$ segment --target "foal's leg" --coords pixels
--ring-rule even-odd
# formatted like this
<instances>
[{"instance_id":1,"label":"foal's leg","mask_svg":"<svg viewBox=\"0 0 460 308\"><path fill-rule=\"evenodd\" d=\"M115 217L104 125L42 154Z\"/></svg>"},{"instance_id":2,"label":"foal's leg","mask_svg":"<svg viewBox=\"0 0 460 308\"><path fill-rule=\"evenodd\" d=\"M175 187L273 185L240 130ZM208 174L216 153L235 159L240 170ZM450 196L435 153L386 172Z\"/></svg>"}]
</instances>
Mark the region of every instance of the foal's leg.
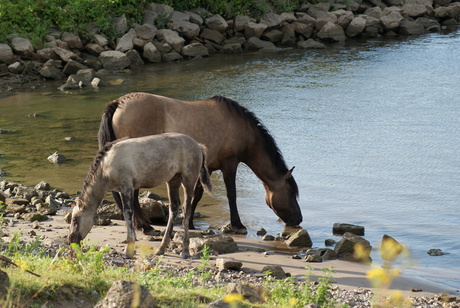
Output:
<instances>
[{"instance_id":1,"label":"foal's leg","mask_svg":"<svg viewBox=\"0 0 460 308\"><path fill-rule=\"evenodd\" d=\"M192 212L192 207L191 203L194 190L194 184L192 180L190 183L184 183L183 187L184 189L184 202L182 206L182 211L184 216L182 224L184 232L182 255L183 260L184 259L190 258L189 247L190 240L189 235L189 224Z\"/></svg>"},{"instance_id":2,"label":"foal's leg","mask_svg":"<svg viewBox=\"0 0 460 308\"><path fill-rule=\"evenodd\" d=\"M169 201L170 201L169 210L169 215L166 229L164 233L164 236L160 245L158 249L155 254L158 255L163 255L171 239L175 217L177 216L178 209L180 205L179 191L180 185L180 176L175 176L171 180L167 182L166 186L167 186Z\"/></svg>"},{"instance_id":3,"label":"foal's leg","mask_svg":"<svg viewBox=\"0 0 460 308\"><path fill-rule=\"evenodd\" d=\"M123 214L125 222L127 229L127 243L124 252L127 258L133 258L135 253L134 249L136 237L135 233L133 217L133 212L132 207L134 194L132 190L127 190L121 194L121 200L123 204Z\"/></svg>"},{"instance_id":4,"label":"foal's leg","mask_svg":"<svg viewBox=\"0 0 460 308\"><path fill-rule=\"evenodd\" d=\"M193 198L191 202L190 211L190 217L188 225L190 229L194 230L196 229L193 222L194 216L195 211L197 206L203 195L204 190L200 182L198 181L196 186L194 190L194 193Z\"/></svg>"}]
</instances>

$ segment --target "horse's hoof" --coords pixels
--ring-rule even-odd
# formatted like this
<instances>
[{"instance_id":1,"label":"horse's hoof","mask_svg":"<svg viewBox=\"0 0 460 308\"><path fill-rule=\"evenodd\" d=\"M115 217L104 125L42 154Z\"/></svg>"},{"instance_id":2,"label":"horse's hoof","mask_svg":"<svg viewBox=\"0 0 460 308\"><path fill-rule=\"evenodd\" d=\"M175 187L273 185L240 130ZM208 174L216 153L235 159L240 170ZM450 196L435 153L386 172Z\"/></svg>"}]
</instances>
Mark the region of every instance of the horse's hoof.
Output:
<instances>
[{"instance_id":1,"label":"horse's hoof","mask_svg":"<svg viewBox=\"0 0 460 308\"><path fill-rule=\"evenodd\" d=\"M181 256L182 259L189 259L191 257L189 253L182 253Z\"/></svg>"},{"instance_id":2,"label":"horse's hoof","mask_svg":"<svg viewBox=\"0 0 460 308\"><path fill-rule=\"evenodd\" d=\"M160 256L165 254L165 252L161 250L157 250L154 254L155 255Z\"/></svg>"},{"instance_id":3,"label":"horse's hoof","mask_svg":"<svg viewBox=\"0 0 460 308\"><path fill-rule=\"evenodd\" d=\"M154 236L158 235L159 231L157 231L153 228L148 229L144 228L143 230L143 234L145 235Z\"/></svg>"},{"instance_id":4,"label":"horse's hoof","mask_svg":"<svg viewBox=\"0 0 460 308\"><path fill-rule=\"evenodd\" d=\"M244 227L233 227L232 225L232 230L235 234L246 235L248 233L246 227L242 226Z\"/></svg>"}]
</instances>

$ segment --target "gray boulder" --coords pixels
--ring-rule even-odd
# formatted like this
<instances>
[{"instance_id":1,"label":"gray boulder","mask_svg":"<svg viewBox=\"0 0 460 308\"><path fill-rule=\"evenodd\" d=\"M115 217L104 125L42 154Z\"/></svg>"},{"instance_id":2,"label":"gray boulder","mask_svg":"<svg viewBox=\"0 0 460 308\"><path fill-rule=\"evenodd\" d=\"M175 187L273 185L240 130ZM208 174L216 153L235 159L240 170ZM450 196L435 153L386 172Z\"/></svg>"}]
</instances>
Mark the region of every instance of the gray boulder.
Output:
<instances>
[{"instance_id":1,"label":"gray boulder","mask_svg":"<svg viewBox=\"0 0 460 308\"><path fill-rule=\"evenodd\" d=\"M252 303L262 303L265 301L263 295L261 291L255 287L243 284L237 283L229 283L227 286L227 293L230 294L234 293L239 294L243 296L245 300L247 300ZM233 307L231 306L226 306L229 307Z\"/></svg>"},{"instance_id":2,"label":"gray boulder","mask_svg":"<svg viewBox=\"0 0 460 308\"><path fill-rule=\"evenodd\" d=\"M15 59L12 48L7 44L5 43L0 43L0 63L11 63L15 61Z\"/></svg>"},{"instance_id":3,"label":"gray boulder","mask_svg":"<svg viewBox=\"0 0 460 308\"><path fill-rule=\"evenodd\" d=\"M65 78L65 74L61 71L60 67L60 63L53 60L48 60L41 68L39 71L40 75L47 79L49 79L60 80Z\"/></svg>"},{"instance_id":4,"label":"gray boulder","mask_svg":"<svg viewBox=\"0 0 460 308\"><path fill-rule=\"evenodd\" d=\"M182 55L186 57L190 57L192 58L200 56L209 56L209 52L208 50L203 44L199 43L193 43L183 47L182 51Z\"/></svg>"},{"instance_id":5,"label":"gray boulder","mask_svg":"<svg viewBox=\"0 0 460 308\"><path fill-rule=\"evenodd\" d=\"M370 255L372 247L368 241L362 237L348 232L343 235L342 239L338 242L334 248L334 250L337 255L338 259L357 262L370 263L371 261ZM360 245L362 254L357 259L355 253L357 245Z\"/></svg>"},{"instance_id":6,"label":"gray boulder","mask_svg":"<svg viewBox=\"0 0 460 308\"><path fill-rule=\"evenodd\" d=\"M132 66L140 66L144 65L144 62L139 54L137 50L133 49L128 51L127 50L126 54Z\"/></svg>"},{"instance_id":7,"label":"gray boulder","mask_svg":"<svg viewBox=\"0 0 460 308\"><path fill-rule=\"evenodd\" d=\"M134 46L133 41L137 34L135 30L131 28L131 29L120 38L115 49L116 51L125 52L129 50L133 49Z\"/></svg>"},{"instance_id":8,"label":"gray boulder","mask_svg":"<svg viewBox=\"0 0 460 308\"><path fill-rule=\"evenodd\" d=\"M317 35L320 38L327 41L340 42L344 42L346 38L345 33L342 27L339 26L339 25L329 21L321 28Z\"/></svg>"},{"instance_id":9,"label":"gray boulder","mask_svg":"<svg viewBox=\"0 0 460 308\"><path fill-rule=\"evenodd\" d=\"M34 50L33 46L29 39L18 37L14 37L11 41L11 46L12 48L18 55L28 57L32 57Z\"/></svg>"},{"instance_id":10,"label":"gray boulder","mask_svg":"<svg viewBox=\"0 0 460 308\"><path fill-rule=\"evenodd\" d=\"M364 30L366 26L366 19L362 17L358 16L358 17L353 18L346 30L346 35L351 38L355 37L361 34Z\"/></svg>"},{"instance_id":11,"label":"gray boulder","mask_svg":"<svg viewBox=\"0 0 460 308\"><path fill-rule=\"evenodd\" d=\"M408 35L420 35L425 33L425 29L423 25L414 21L406 20L402 20L400 23L399 29L399 33L401 34Z\"/></svg>"},{"instance_id":12,"label":"gray boulder","mask_svg":"<svg viewBox=\"0 0 460 308\"><path fill-rule=\"evenodd\" d=\"M318 42L311 38L305 41L300 41L297 43L297 47L304 49L325 49L326 47L324 43Z\"/></svg>"},{"instance_id":13,"label":"gray boulder","mask_svg":"<svg viewBox=\"0 0 460 308\"><path fill-rule=\"evenodd\" d=\"M63 73L67 75L76 74L79 70L88 69L88 67L74 60L69 60L65 66L64 65Z\"/></svg>"},{"instance_id":14,"label":"gray boulder","mask_svg":"<svg viewBox=\"0 0 460 308\"><path fill-rule=\"evenodd\" d=\"M11 73L16 74L20 74L22 73L24 69L24 65L20 62L15 62L9 65L8 66L8 71Z\"/></svg>"},{"instance_id":15,"label":"gray boulder","mask_svg":"<svg viewBox=\"0 0 460 308\"><path fill-rule=\"evenodd\" d=\"M123 15L119 17L113 18L112 22L115 29L119 34L123 34L127 32L128 30L128 23L125 14L123 14Z\"/></svg>"},{"instance_id":16,"label":"gray boulder","mask_svg":"<svg viewBox=\"0 0 460 308\"><path fill-rule=\"evenodd\" d=\"M269 29L274 28L280 28L282 24L285 20L284 19L281 15L273 13L265 13L260 19L260 23L267 25L267 26Z\"/></svg>"},{"instance_id":17,"label":"gray boulder","mask_svg":"<svg viewBox=\"0 0 460 308\"><path fill-rule=\"evenodd\" d=\"M365 234L365 230L364 226L357 225L345 223L334 223L332 230L333 235L342 235L346 233L347 232L353 233L353 234L362 236Z\"/></svg>"},{"instance_id":18,"label":"gray boulder","mask_svg":"<svg viewBox=\"0 0 460 308\"><path fill-rule=\"evenodd\" d=\"M63 155L61 154L56 151L56 152L48 156L48 161L50 161L52 163L59 164L64 162L68 159Z\"/></svg>"},{"instance_id":19,"label":"gray boulder","mask_svg":"<svg viewBox=\"0 0 460 308\"><path fill-rule=\"evenodd\" d=\"M155 45L150 42L145 45L144 44L143 53L143 57L150 62L154 63L161 62L161 52L157 49Z\"/></svg>"},{"instance_id":20,"label":"gray boulder","mask_svg":"<svg viewBox=\"0 0 460 308\"><path fill-rule=\"evenodd\" d=\"M148 41L152 41L154 38L158 30L156 27L156 26L148 24L144 24L142 25L137 26L133 29L136 31L137 37L143 40Z\"/></svg>"},{"instance_id":21,"label":"gray boulder","mask_svg":"<svg viewBox=\"0 0 460 308\"><path fill-rule=\"evenodd\" d=\"M56 47L52 49L54 51L56 55L58 55L60 59L61 59L65 62L69 62L71 60L77 60L78 58L78 56L74 53L71 51L61 47Z\"/></svg>"},{"instance_id":22,"label":"gray boulder","mask_svg":"<svg viewBox=\"0 0 460 308\"><path fill-rule=\"evenodd\" d=\"M267 265L263 267L262 272L276 279L284 279L286 278L286 274L282 267L274 265Z\"/></svg>"},{"instance_id":23,"label":"gray boulder","mask_svg":"<svg viewBox=\"0 0 460 308\"><path fill-rule=\"evenodd\" d=\"M252 18L248 16L237 15L235 18L234 23L234 31L238 32L246 30L245 29L245 27L247 23L251 22L255 22L256 21Z\"/></svg>"},{"instance_id":24,"label":"gray boulder","mask_svg":"<svg viewBox=\"0 0 460 308\"><path fill-rule=\"evenodd\" d=\"M191 255L199 255L205 245L209 247L214 253L221 254L230 253L235 252L239 250L237 245L235 241L230 236L223 234L219 234L204 238L190 238L190 251Z\"/></svg>"},{"instance_id":25,"label":"gray boulder","mask_svg":"<svg viewBox=\"0 0 460 308\"><path fill-rule=\"evenodd\" d=\"M221 33L215 30L210 30L212 29L205 28L200 35L200 37L201 39L210 41L216 44L221 45L224 40L225 40L225 36Z\"/></svg>"},{"instance_id":26,"label":"gray boulder","mask_svg":"<svg viewBox=\"0 0 460 308\"><path fill-rule=\"evenodd\" d=\"M205 19L204 24L210 29L215 30L220 32L224 32L228 27L228 24L222 16L218 14L215 14Z\"/></svg>"},{"instance_id":27,"label":"gray boulder","mask_svg":"<svg viewBox=\"0 0 460 308\"><path fill-rule=\"evenodd\" d=\"M114 307L121 308L130 308L135 306L134 303L138 303L135 307L142 308L154 308L159 307L156 303L149 290L145 286L129 281L122 281L120 280L113 283L106 295L105 298L96 305L95 308L110 308Z\"/></svg>"},{"instance_id":28,"label":"gray boulder","mask_svg":"<svg viewBox=\"0 0 460 308\"><path fill-rule=\"evenodd\" d=\"M256 37L252 37L248 40L247 45L247 50L250 51L260 51L258 50L265 51L275 51L279 49L271 42L265 41L264 41Z\"/></svg>"},{"instance_id":29,"label":"gray boulder","mask_svg":"<svg viewBox=\"0 0 460 308\"><path fill-rule=\"evenodd\" d=\"M187 39L187 40L191 40L198 36L200 31L200 27L196 24L185 20L172 20L169 25L171 30L176 31L183 37Z\"/></svg>"},{"instance_id":30,"label":"gray boulder","mask_svg":"<svg viewBox=\"0 0 460 308\"><path fill-rule=\"evenodd\" d=\"M185 43L185 39L180 36L176 31L169 29L160 29L157 33L157 38L161 41L165 42L171 46L176 52L180 53Z\"/></svg>"},{"instance_id":31,"label":"gray boulder","mask_svg":"<svg viewBox=\"0 0 460 308\"><path fill-rule=\"evenodd\" d=\"M267 27L267 25L259 23L252 22L248 22L245 26L244 32L246 39L249 39L253 37L260 38L266 29Z\"/></svg>"},{"instance_id":32,"label":"gray boulder","mask_svg":"<svg viewBox=\"0 0 460 308\"><path fill-rule=\"evenodd\" d=\"M313 244L307 230L303 229L301 229L296 232L290 235L290 237L286 240L286 244L290 247L306 247L310 248Z\"/></svg>"},{"instance_id":33,"label":"gray boulder","mask_svg":"<svg viewBox=\"0 0 460 308\"><path fill-rule=\"evenodd\" d=\"M94 34L93 36L94 42L102 47L104 47L108 45L108 39L104 36L100 34Z\"/></svg>"},{"instance_id":34,"label":"gray boulder","mask_svg":"<svg viewBox=\"0 0 460 308\"><path fill-rule=\"evenodd\" d=\"M234 270L239 271L243 265L242 262L236 260L232 258L217 258L216 261L216 266L219 271L230 270Z\"/></svg>"},{"instance_id":35,"label":"gray boulder","mask_svg":"<svg viewBox=\"0 0 460 308\"><path fill-rule=\"evenodd\" d=\"M181 61L183 60L183 56L174 50L166 54L162 54L162 61L166 62Z\"/></svg>"},{"instance_id":36,"label":"gray boulder","mask_svg":"<svg viewBox=\"0 0 460 308\"><path fill-rule=\"evenodd\" d=\"M397 11L393 11L388 14L381 17L380 19L381 23L386 31L392 31L398 28L401 21L405 18Z\"/></svg>"},{"instance_id":37,"label":"gray boulder","mask_svg":"<svg viewBox=\"0 0 460 308\"><path fill-rule=\"evenodd\" d=\"M127 57L125 53L119 51L111 50L110 50L102 52L99 56L99 59L104 69L111 70L119 70L124 69L130 66L130 62L128 57Z\"/></svg>"},{"instance_id":38,"label":"gray boulder","mask_svg":"<svg viewBox=\"0 0 460 308\"><path fill-rule=\"evenodd\" d=\"M63 32L61 36L61 40L68 44L68 48L73 49L82 49L83 45L83 44L79 36L75 34L68 32Z\"/></svg>"}]
</instances>

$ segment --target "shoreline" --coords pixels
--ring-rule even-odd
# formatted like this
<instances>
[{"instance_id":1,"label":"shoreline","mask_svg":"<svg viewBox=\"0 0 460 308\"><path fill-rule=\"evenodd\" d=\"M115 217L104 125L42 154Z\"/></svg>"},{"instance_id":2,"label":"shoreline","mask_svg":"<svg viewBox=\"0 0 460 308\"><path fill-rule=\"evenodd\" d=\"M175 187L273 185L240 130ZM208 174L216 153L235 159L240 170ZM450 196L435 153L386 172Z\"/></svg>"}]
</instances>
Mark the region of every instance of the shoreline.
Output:
<instances>
[{"instance_id":1,"label":"shoreline","mask_svg":"<svg viewBox=\"0 0 460 308\"><path fill-rule=\"evenodd\" d=\"M365 275L372 266L354 262L339 260L335 260L318 263L309 263L301 259L292 258L298 251L288 248L283 242L269 241L263 241L252 237L229 234L237 244L239 248L238 252L223 254L211 257L211 265L215 266L215 258L231 258L243 263L241 271L250 274L260 274L263 267L267 265L278 265L287 273L299 280L303 280L308 276L312 281L324 276L323 269L332 269L332 285L342 290L357 292L369 290L378 296L386 296L397 290L401 292L404 297L418 297L436 298L443 294L459 297L459 290L445 285L424 279L416 274L418 270L412 267L410 275L403 272L393 280L388 288L373 288ZM4 231L10 234L23 230L23 238L36 238L29 235L32 230L38 235L42 235L44 244L50 244L67 245L66 240L68 225L64 219L65 214L71 207L62 207L56 214L45 221L39 222L39 229L32 229L32 223L21 220L15 220L14 226L5 227ZM86 237L91 245L109 246L119 252L123 252L126 235L126 228L122 220L113 220L109 226L94 226L90 233ZM179 264L183 266L191 266L199 264L200 259L190 259L184 260L178 255L168 249L161 262L172 264ZM150 241L141 233L137 232L136 248L138 252L140 247L147 247L152 250L159 246L160 241ZM156 230L165 228L162 226L153 225ZM138 258L139 254L134 257Z\"/></svg>"}]
</instances>

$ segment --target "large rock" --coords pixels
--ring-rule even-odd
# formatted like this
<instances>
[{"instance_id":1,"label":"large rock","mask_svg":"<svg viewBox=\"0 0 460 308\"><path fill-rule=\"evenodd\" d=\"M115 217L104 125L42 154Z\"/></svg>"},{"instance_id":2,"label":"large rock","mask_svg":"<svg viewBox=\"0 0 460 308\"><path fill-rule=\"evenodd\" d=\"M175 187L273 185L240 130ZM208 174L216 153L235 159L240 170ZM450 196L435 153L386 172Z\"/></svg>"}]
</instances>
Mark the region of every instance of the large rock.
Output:
<instances>
[{"instance_id":1,"label":"large rock","mask_svg":"<svg viewBox=\"0 0 460 308\"><path fill-rule=\"evenodd\" d=\"M76 74L79 70L88 69L88 67L74 60L69 60L65 66L64 65L63 73L67 75Z\"/></svg>"},{"instance_id":2,"label":"large rock","mask_svg":"<svg viewBox=\"0 0 460 308\"><path fill-rule=\"evenodd\" d=\"M0 43L0 63L10 63L14 62L15 59L12 48L7 44L5 43Z\"/></svg>"},{"instance_id":3,"label":"large rock","mask_svg":"<svg viewBox=\"0 0 460 308\"><path fill-rule=\"evenodd\" d=\"M129 50L133 49L134 46L133 41L135 37L136 39L137 34L135 30L131 28L131 29L120 38L115 49L116 51L125 52Z\"/></svg>"},{"instance_id":4,"label":"large rock","mask_svg":"<svg viewBox=\"0 0 460 308\"><path fill-rule=\"evenodd\" d=\"M171 24L169 25L171 30L176 31L183 37L184 37L188 40L190 40L194 39L198 35L200 31L200 27L196 24L185 20L175 20L169 23Z\"/></svg>"},{"instance_id":5,"label":"large rock","mask_svg":"<svg viewBox=\"0 0 460 308\"><path fill-rule=\"evenodd\" d=\"M301 229L296 232L290 235L290 237L286 240L286 244L290 247L306 247L311 248L313 244L307 230L303 229Z\"/></svg>"},{"instance_id":6,"label":"large rock","mask_svg":"<svg viewBox=\"0 0 460 308\"><path fill-rule=\"evenodd\" d=\"M49 79L60 80L65 78L65 74L61 71L60 67L60 63L50 59L43 65L39 72L41 76L42 76L47 79Z\"/></svg>"},{"instance_id":7,"label":"large rock","mask_svg":"<svg viewBox=\"0 0 460 308\"><path fill-rule=\"evenodd\" d=\"M345 223L334 223L333 227L332 232L335 235L342 235L346 233L347 232L353 233L353 234L362 236L365 234L365 230L364 226L357 225Z\"/></svg>"},{"instance_id":8,"label":"large rock","mask_svg":"<svg viewBox=\"0 0 460 308\"><path fill-rule=\"evenodd\" d=\"M281 26L284 21L284 19L281 15L273 13L265 13L260 19L260 23L266 24L268 28L280 28Z\"/></svg>"},{"instance_id":9,"label":"large rock","mask_svg":"<svg viewBox=\"0 0 460 308\"><path fill-rule=\"evenodd\" d=\"M143 53L143 57L150 62L156 63L157 62L161 62L161 53L156 47L153 43L150 42L145 45L144 44Z\"/></svg>"},{"instance_id":10,"label":"large rock","mask_svg":"<svg viewBox=\"0 0 460 308\"><path fill-rule=\"evenodd\" d=\"M399 33L401 34L408 35L420 35L425 33L425 29L422 24L418 23L414 21L406 20L402 20L400 23L399 29Z\"/></svg>"},{"instance_id":11,"label":"large rock","mask_svg":"<svg viewBox=\"0 0 460 308\"><path fill-rule=\"evenodd\" d=\"M386 31L392 31L398 28L401 21L405 18L397 11L393 11L388 14L384 16L381 17L380 20Z\"/></svg>"},{"instance_id":12,"label":"large rock","mask_svg":"<svg viewBox=\"0 0 460 308\"><path fill-rule=\"evenodd\" d=\"M202 39L210 41L216 44L221 45L224 40L225 40L225 36L221 33L215 30L210 30L212 29L205 28L200 35L200 36Z\"/></svg>"},{"instance_id":13,"label":"large rock","mask_svg":"<svg viewBox=\"0 0 460 308\"><path fill-rule=\"evenodd\" d=\"M190 251L191 255L199 255L203 249L205 245L209 247L211 251L218 254L222 254L235 252L239 250L237 245L235 241L230 236L224 234L220 234L212 236L205 238L190 238Z\"/></svg>"},{"instance_id":14,"label":"large rock","mask_svg":"<svg viewBox=\"0 0 460 308\"><path fill-rule=\"evenodd\" d=\"M122 281L120 280L113 283L106 295L105 298L96 305L95 308L110 308L114 307L121 308L129 308L133 307L144 308L154 308L159 307L156 303L149 290L144 286L136 284L138 283L127 281Z\"/></svg>"},{"instance_id":15,"label":"large rock","mask_svg":"<svg viewBox=\"0 0 460 308\"><path fill-rule=\"evenodd\" d=\"M353 18L346 30L346 35L351 38L358 36L363 32L366 26L366 19L362 17L358 16L358 17Z\"/></svg>"},{"instance_id":16,"label":"large rock","mask_svg":"<svg viewBox=\"0 0 460 308\"><path fill-rule=\"evenodd\" d=\"M137 26L133 29L136 31L137 37L143 40L148 41L152 41L154 38L158 30L155 25L144 24L142 25Z\"/></svg>"},{"instance_id":17,"label":"large rock","mask_svg":"<svg viewBox=\"0 0 460 308\"><path fill-rule=\"evenodd\" d=\"M223 32L228 28L228 24L222 16L218 14L215 14L205 19L204 24L209 28L216 31Z\"/></svg>"},{"instance_id":18,"label":"large rock","mask_svg":"<svg viewBox=\"0 0 460 308\"><path fill-rule=\"evenodd\" d=\"M264 41L256 37L252 37L248 40L247 45L247 50L250 51L260 51L258 50L265 51L274 51L278 49L272 42Z\"/></svg>"},{"instance_id":19,"label":"large rock","mask_svg":"<svg viewBox=\"0 0 460 308\"><path fill-rule=\"evenodd\" d=\"M63 34L61 36L61 40L67 43L68 47L71 49L81 49L83 46L83 44L79 36L75 34L68 32L63 32Z\"/></svg>"},{"instance_id":20,"label":"large rock","mask_svg":"<svg viewBox=\"0 0 460 308\"><path fill-rule=\"evenodd\" d=\"M125 53L118 51L112 50L108 50L110 51L106 51L102 52L99 56L99 59L104 69L111 70L119 70L124 69L130 66L130 62L129 59Z\"/></svg>"},{"instance_id":21,"label":"large rock","mask_svg":"<svg viewBox=\"0 0 460 308\"><path fill-rule=\"evenodd\" d=\"M320 38L327 41L342 42L344 42L346 38L345 33L342 27L339 26L339 25L329 21L321 28L317 35Z\"/></svg>"},{"instance_id":22,"label":"large rock","mask_svg":"<svg viewBox=\"0 0 460 308\"><path fill-rule=\"evenodd\" d=\"M250 22L254 22L256 21L252 18L248 16L237 15L235 18L234 23L234 31L238 32L240 31L244 31L245 29L246 24Z\"/></svg>"},{"instance_id":23,"label":"large rock","mask_svg":"<svg viewBox=\"0 0 460 308\"><path fill-rule=\"evenodd\" d=\"M244 34L245 34L246 39L251 39L249 38L255 37L260 38L266 29L267 27L267 25L259 23L251 22L249 22L245 24Z\"/></svg>"},{"instance_id":24,"label":"large rock","mask_svg":"<svg viewBox=\"0 0 460 308\"><path fill-rule=\"evenodd\" d=\"M208 50L203 44L199 43L193 43L183 47L182 51L182 55L186 57L190 57L192 58L200 56L209 56L209 52Z\"/></svg>"},{"instance_id":25,"label":"large rock","mask_svg":"<svg viewBox=\"0 0 460 308\"><path fill-rule=\"evenodd\" d=\"M78 57L77 54L76 54L71 51L61 47L57 47L53 48L53 52L54 51L56 55L58 55L60 59L61 59L65 62L67 62L71 60L75 60L79 58Z\"/></svg>"},{"instance_id":26,"label":"large rock","mask_svg":"<svg viewBox=\"0 0 460 308\"><path fill-rule=\"evenodd\" d=\"M362 237L348 232L343 235L342 239L338 242L334 248L335 253L336 253L338 258L342 260L369 263L371 262L370 254L372 249L372 247L368 241Z\"/></svg>"},{"instance_id":27,"label":"large rock","mask_svg":"<svg viewBox=\"0 0 460 308\"><path fill-rule=\"evenodd\" d=\"M263 267L262 272L263 273L276 279L284 279L286 278L286 274L282 267L275 265L267 265Z\"/></svg>"},{"instance_id":28,"label":"large rock","mask_svg":"<svg viewBox=\"0 0 460 308\"><path fill-rule=\"evenodd\" d=\"M163 41L172 46L175 51L179 53L180 53L185 43L185 39L180 36L176 31L169 29L159 29L157 33L157 38L161 41Z\"/></svg>"},{"instance_id":29,"label":"large rock","mask_svg":"<svg viewBox=\"0 0 460 308\"><path fill-rule=\"evenodd\" d=\"M32 57L34 50L33 46L30 40L25 38L18 37L14 37L11 41L11 46L12 48L18 55L28 57Z\"/></svg>"},{"instance_id":30,"label":"large rock","mask_svg":"<svg viewBox=\"0 0 460 308\"><path fill-rule=\"evenodd\" d=\"M318 42L311 38L305 41L300 41L297 43L297 47L299 48L306 49L325 49L326 47L324 43Z\"/></svg>"}]
</instances>

